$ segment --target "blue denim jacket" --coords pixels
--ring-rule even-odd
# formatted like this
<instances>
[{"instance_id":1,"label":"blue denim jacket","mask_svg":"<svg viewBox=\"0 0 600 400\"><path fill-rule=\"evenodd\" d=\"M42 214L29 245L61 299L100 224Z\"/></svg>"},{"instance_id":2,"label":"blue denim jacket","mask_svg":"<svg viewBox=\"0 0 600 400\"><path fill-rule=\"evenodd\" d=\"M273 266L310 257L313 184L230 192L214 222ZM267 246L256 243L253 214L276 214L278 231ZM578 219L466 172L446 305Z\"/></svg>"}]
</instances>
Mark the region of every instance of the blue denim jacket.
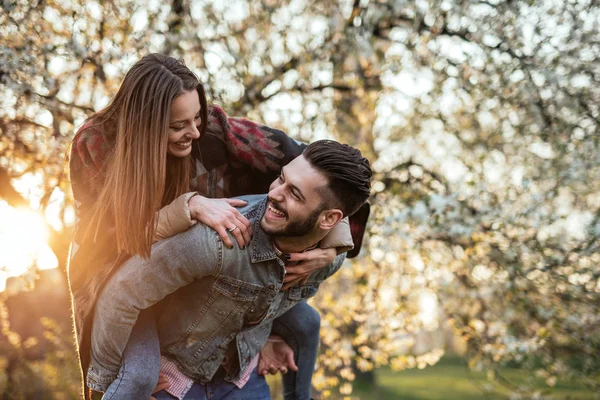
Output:
<instances>
[{"instance_id":1,"label":"blue denim jacket","mask_svg":"<svg viewBox=\"0 0 600 400\"><path fill-rule=\"evenodd\" d=\"M115 273L99 298L95 312L92 336L92 365L88 375L90 380L105 381L114 379L118 373L124 349L139 312L163 300L158 325L162 351L177 363L182 372L201 383L209 382L229 351L236 348L238 358L228 372L227 380L235 380L264 345L270 333L273 320L304 299L314 296L321 282L339 269L345 258L342 254L329 266L313 273L305 284L296 286L284 292L280 291L285 274L285 265L275 252L271 238L261 230L260 221L266 209L266 194L239 197L249 203L239 211L253 224L253 237L250 245L243 249L225 247L217 233L209 227L199 224L184 232L155 244L150 260L135 258L128 261Z\"/></svg>"}]
</instances>

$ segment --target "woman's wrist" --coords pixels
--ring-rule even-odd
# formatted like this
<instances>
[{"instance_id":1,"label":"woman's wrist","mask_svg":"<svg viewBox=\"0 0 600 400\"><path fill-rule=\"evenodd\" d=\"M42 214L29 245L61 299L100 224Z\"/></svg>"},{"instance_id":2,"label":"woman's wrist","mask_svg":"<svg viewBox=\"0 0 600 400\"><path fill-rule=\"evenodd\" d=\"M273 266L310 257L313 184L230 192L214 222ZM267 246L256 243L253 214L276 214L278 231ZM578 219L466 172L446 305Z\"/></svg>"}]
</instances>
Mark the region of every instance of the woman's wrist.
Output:
<instances>
[{"instance_id":1,"label":"woman's wrist","mask_svg":"<svg viewBox=\"0 0 600 400\"><path fill-rule=\"evenodd\" d=\"M201 202L203 200L203 196L196 192L188 199L188 206L190 213L191 218L197 221L199 221L199 215L200 209L203 207L193 206L193 203Z\"/></svg>"}]
</instances>

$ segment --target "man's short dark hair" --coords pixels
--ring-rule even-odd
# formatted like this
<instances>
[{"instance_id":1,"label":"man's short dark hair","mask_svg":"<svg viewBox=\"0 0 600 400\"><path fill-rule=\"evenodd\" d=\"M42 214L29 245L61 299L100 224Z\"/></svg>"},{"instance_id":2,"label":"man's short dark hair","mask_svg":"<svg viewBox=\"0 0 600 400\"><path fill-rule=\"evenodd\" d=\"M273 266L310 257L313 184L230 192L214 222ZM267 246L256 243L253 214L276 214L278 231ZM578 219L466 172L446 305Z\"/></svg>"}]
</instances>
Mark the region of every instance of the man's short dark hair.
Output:
<instances>
[{"instance_id":1,"label":"man's short dark hair","mask_svg":"<svg viewBox=\"0 0 600 400\"><path fill-rule=\"evenodd\" d=\"M322 195L327 207L340 209L345 216L352 215L368 200L371 188L370 181L372 174L369 161L363 157L359 150L348 145L331 140L320 140L312 143L304 150L303 156L312 166L325 175L328 180L328 185L322 191Z\"/></svg>"}]
</instances>

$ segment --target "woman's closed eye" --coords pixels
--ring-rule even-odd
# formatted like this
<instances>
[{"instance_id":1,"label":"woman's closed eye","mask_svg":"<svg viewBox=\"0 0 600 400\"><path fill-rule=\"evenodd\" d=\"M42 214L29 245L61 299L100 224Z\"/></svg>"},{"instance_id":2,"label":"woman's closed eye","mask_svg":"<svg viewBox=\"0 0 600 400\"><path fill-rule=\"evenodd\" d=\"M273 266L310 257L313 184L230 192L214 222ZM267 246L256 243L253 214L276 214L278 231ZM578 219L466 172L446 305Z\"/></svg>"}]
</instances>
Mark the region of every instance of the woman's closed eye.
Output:
<instances>
[{"instance_id":1,"label":"woman's closed eye","mask_svg":"<svg viewBox=\"0 0 600 400\"><path fill-rule=\"evenodd\" d=\"M182 125L171 126L170 129L177 132L183 130L186 126L186 124ZM198 129L198 125L196 121L201 120L201 116L199 112L194 118L194 123Z\"/></svg>"}]
</instances>

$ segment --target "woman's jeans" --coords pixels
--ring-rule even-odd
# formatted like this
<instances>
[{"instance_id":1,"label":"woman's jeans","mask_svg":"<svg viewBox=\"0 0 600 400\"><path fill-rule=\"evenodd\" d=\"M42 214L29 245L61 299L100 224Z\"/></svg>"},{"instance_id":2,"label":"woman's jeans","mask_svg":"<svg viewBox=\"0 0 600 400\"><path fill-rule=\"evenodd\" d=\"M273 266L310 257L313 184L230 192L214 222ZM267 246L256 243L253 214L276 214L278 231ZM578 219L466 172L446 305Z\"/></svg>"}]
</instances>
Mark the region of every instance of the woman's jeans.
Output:
<instances>
[{"instance_id":1,"label":"woman's jeans","mask_svg":"<svg viewBox=\"0 0 600 400\"><path fill-rule=\"evenodd\" d=\"M115 380L111 382L103 382L96 377L94 371L96 363L92 353L91 367L88 373L88 386L96 391L104 392L103 400L136 399L148 400L157 385L160 368L160 349L156 322L152 308L141 311L124 351L123 360L120 370ZM100 372L103 368L96 367Z\"/></svg>"},{"instance_id":2,"label":"woman's jeans","mask_svg":"<svg viewBox=\"0 0 600 400\"><path fill-rule=\"evenodd\" d=\"M112 382L102 382L95 380L94 370L95 366L100 369L92 356L91 367L88 373L88 386L97 391L105 391L103 399L112 400L149 399L157 384L160 368L160 348L155 318L151 308L141 312L130 337L124 353L122 365L117 378ZM318 351L319 340L320 318L319 313L305 302L300 302L274 321L272 332L281 336L293 350L298 371L290 371L283 376L284 400L309 400L311 395L312 379Z\"/></svg>"}]
</instances>

